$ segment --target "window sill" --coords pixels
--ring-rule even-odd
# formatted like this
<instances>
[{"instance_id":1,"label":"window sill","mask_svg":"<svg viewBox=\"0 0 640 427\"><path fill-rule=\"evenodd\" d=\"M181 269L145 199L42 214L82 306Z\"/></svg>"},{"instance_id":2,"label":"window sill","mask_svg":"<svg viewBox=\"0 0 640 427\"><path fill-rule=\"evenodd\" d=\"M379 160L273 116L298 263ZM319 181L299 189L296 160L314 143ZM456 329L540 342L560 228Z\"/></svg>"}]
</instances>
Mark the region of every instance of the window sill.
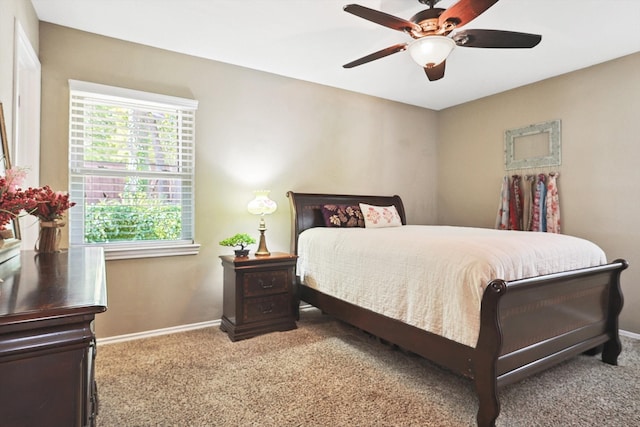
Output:
<instances>
[{"instance_id":1,"label":"window sill","mask_svg":"<svg viewBox=\"0 0 640 427\"><path fill-rule=\"evenodd\" d=\"M201 244L193 243L175 245L137 245L133 246L125 245L117 246L107 245L103 246L106 261L115 260L149 258L174 256L197 255Z\"/></svg>"}]
</instances>

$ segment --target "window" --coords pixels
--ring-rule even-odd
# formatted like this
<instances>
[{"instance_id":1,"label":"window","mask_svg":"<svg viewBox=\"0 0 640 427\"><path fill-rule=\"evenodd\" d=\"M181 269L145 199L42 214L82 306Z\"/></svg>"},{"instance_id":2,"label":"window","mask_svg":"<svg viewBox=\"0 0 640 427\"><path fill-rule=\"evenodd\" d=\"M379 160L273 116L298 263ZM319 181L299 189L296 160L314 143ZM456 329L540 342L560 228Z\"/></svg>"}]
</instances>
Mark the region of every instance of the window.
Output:
<instances>
[{"instance_id":1,"label":"window","mask_svg":"<svg viewBox=\"0 0 640 427\"><path fill-rule=\"evenodd\" d=\"M77 204L69 212L70 246L104 246L107 259L196 254L200 245L194 244L194 154L195 116L197 101L90 83L70 80L69 163L70 199Z\"/></svg>"}]
</instances>

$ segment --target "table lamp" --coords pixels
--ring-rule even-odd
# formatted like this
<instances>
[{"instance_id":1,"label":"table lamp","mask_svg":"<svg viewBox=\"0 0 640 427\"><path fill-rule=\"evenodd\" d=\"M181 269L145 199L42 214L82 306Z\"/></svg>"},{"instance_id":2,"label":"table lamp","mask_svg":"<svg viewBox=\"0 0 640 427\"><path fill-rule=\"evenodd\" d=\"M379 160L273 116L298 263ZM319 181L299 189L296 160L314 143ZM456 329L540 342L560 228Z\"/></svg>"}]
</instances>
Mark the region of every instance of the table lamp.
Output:
<instances>
[{"instance_id":1,"label":"table lamp","mask_svg":"<svg viewBox=\"0 0 640 427\"><path fill-rule=\"evenodd\" d=\"M266 245L265 233L266 229L264 217L265 214L270 214L276 211L277 207L276 203L268 197L270 190L258 190L254 191L255 197L253 200L248 203L247 209L251 214L260 215L260 223L259 227L260 235L259 245L258 249L255 253L256 256L265 256L270 255Z\"/></svg>"}]
</instances>

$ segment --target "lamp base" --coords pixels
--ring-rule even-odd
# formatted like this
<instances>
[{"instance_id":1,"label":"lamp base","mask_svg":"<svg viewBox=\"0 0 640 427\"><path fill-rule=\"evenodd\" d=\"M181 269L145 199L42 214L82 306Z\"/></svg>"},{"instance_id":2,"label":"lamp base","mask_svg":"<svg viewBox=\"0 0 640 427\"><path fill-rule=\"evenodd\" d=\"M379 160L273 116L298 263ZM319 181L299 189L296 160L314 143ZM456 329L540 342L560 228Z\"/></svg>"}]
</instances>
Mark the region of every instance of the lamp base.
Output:
<instances>
[{"instance_id":1,"label":"lamp base","mask_svg":"<svg viewBox=\"0 0 640 427\"><path fill-rule=\"evenodd\" d=\"M255 251L255 256L269 256L270 254L269 250L267 249L266 240L264 233L267 229L262 227L260 228L259 229L260 233L259 246L256 252Z\"/></svg>"}]
</instances>

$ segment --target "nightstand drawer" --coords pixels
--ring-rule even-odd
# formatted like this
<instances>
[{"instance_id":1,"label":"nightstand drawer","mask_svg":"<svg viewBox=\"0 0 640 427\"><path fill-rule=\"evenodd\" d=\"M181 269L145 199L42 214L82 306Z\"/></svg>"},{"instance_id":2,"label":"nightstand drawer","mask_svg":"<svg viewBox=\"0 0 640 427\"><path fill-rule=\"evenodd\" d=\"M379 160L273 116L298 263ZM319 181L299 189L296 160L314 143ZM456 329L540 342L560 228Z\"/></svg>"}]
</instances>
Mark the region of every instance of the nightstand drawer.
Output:
<instances>
[{"instance_id":1,"label":"nightstand drawer","mask_svg":"<svg viewBox=\"0 0 640 427\"><path fill-rule=\"evenodd\" d=\"M243 321L247 322L251 322L286 316L291 316L291 298L289 294L280 294L266 297L250 298L244 300Z\"/></svg>"},{"instance_id":2,"label":"nightstand drawer","mask_svg":"<svg viewBox=\"0 0 640 427\"><path fill-rule=\"evenodd\" d=\"M285 292L289 290L291 278L289 274L290 269L281 269L279 270L270 270L252 273L245 273L243 279L243 295L246 297L253 297L257 296L268 295Z\"/></svg>"}]
</instances>

